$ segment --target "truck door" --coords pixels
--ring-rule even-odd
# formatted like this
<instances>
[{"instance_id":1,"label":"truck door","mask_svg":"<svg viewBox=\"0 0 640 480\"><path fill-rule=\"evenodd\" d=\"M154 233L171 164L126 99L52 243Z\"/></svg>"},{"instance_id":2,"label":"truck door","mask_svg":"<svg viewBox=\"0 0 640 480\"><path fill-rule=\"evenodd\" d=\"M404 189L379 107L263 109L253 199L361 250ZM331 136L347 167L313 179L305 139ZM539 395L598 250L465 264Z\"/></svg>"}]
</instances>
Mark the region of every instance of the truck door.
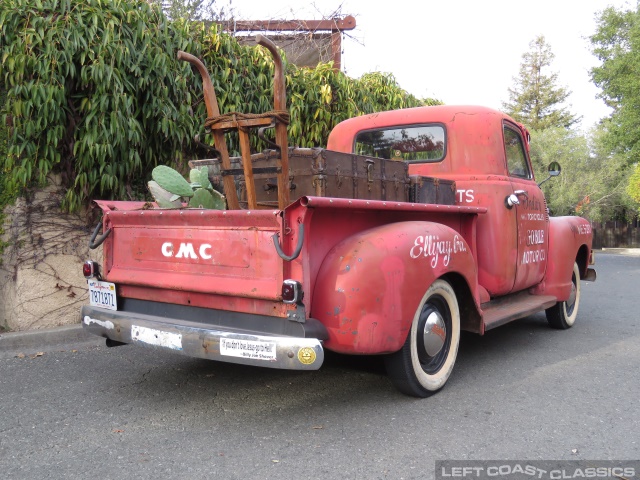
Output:
<instances>
[{"instance_id":1,"label":"truck door","mask_svg":"<svg viewBox=\"0 0 640 480\"><path fill-rule=\"evenodd\" d=\"M513 291L519 291L538 284L544 278L547 257L549 218L543 193L534 180L527 152L523 130L516 125L505 122L504 129L505 152L508 172L514 195L519 202L510 207L515 209L518 241L517 251L516 274Z\"/></svg>"}]
</instances>

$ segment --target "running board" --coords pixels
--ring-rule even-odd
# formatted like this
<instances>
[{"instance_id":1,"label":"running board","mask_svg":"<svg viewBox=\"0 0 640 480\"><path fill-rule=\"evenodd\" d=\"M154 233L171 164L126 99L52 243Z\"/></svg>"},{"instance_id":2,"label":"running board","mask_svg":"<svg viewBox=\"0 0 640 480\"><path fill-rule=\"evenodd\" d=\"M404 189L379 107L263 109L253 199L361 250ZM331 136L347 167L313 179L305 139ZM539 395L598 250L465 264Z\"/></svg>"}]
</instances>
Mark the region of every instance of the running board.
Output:
<instances>
[{"instance_id":1,"label":"running board","mask_svg":"<svg viewBox=\"0 0 640 480\"><path fill-rule=\"evenodd\" d=\"M519 319L546 309L551 307L557 303L557 299L552 296L546 296L532 295L525 291L515 294L497 298L481 305L483 315L484 331L492 329L514 320Z\"/></svg>"}]
</instances>

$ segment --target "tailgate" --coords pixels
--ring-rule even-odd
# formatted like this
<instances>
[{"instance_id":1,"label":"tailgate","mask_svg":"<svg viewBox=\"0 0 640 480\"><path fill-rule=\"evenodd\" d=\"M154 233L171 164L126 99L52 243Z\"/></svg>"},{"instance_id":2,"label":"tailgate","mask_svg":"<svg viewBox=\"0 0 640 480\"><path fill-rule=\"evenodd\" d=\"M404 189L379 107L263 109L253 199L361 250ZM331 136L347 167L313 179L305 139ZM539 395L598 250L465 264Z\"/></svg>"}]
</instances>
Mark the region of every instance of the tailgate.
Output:
<instances>
[{"instance_id":1,"label":"tailgate","mask_svg":"<svg viewBox=\"0 0 640 480\"><path fill-rule=\"evenodd\" d=\"M281 229L281 219L274 210L230 211L192 209L171 210L145 209L142 202L97 202L104 212L103 230L112 229L104 244L104 278L110 282L122 285L153 287L166 290L206 293L272 300L280 298L283 276L283 261L275 251L272 236Z\"/></svg>"}]
</instances>

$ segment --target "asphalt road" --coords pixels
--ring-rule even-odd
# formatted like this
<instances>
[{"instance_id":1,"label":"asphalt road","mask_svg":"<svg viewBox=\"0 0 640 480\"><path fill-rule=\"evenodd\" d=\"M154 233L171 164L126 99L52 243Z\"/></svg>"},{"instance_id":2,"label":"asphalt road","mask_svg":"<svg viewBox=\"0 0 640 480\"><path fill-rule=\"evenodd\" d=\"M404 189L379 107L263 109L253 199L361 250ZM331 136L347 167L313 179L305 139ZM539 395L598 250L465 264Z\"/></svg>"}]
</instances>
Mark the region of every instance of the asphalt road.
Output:
<instances>
[{"instance_id":1,"label":"asphalt road","mask_svg":"<svg viewBox=\"0 0 640 480\"><path fill-rule=\"evenodd\" d=\"M0 477L4 479L25 478L209 478L232 479L267 478L388 479L434 478L434 460L453 459L640 459L640 340L638 310L638 284L640 280L640 257L600 254L597 259L598 282L582 284L582 301L576 326L568 331L550 330L542 313L491 331L483 337L464 334L455 370L445 389L424 401L400 395L390 384L379 359L330 356L320 372L301 373L228 365L130 346L108 349L104 347L52 352L36 357L0 359Z\"/></svg>"}]
</instances>

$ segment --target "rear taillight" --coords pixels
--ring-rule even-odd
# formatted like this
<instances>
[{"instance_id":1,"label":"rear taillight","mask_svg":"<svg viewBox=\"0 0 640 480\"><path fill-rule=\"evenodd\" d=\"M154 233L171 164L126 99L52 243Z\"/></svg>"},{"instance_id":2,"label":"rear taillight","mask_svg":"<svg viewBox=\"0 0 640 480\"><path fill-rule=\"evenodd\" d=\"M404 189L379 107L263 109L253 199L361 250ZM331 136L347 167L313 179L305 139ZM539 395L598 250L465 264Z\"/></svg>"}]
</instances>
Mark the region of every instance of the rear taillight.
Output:
<instances>
[{"instance_id":1,"label":"rear taillight","mask_svg":"<svg viewBox=\"0 0 640 480\"><path fill-rule=\"evenodd\" d=\"M282 298L284 303L293 304L298 303L302 301L303 295L302 285L297 281L288 279L284 281L282 287Z\"/></svg>"},{"instance_id":2,"label":"rear taillight","mask_svg":"<svg viewBox=\"0 0 640 480\"><path fill-rule=\"evenodd\" d=\"M99 265L96 263L92 261L86 261L83 265L83 275L87 278L99 278L100 275L99 270Z\"/></svg>"}]
</instances>

